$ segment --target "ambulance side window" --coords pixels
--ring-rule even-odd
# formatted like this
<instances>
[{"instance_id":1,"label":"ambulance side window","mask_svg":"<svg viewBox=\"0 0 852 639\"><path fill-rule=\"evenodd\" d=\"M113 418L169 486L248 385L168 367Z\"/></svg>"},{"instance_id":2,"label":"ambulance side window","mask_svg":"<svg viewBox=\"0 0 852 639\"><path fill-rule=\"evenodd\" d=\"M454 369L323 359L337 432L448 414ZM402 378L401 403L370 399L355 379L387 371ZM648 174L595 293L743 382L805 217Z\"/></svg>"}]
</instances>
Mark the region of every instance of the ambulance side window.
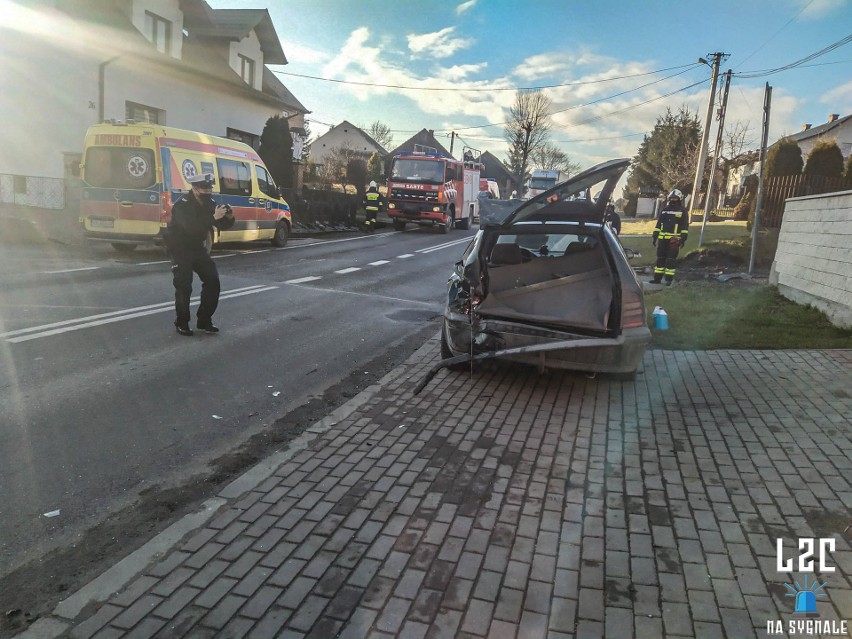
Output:
<instances>
[{"instance_id":1,"label":"ambulance side window","mask_svg":"<svg viewBox=\"0 0 852 639\"><path fill-rule=\"evenodd\" d=\"M86 152L84 163L84 179L89 185L102 188L125 189L145 189L154 184L155 178L153 151L146 149L132 149L116 147L91 147Z\"/></svg>"},{"instance_id":2,"label":"ambulance side window","mask_svg":"<svg viewBox=\"0 0 852 639\"><path fill-rule=\"evenodd\" d=\"M262 192L271 198L275 198L279 197L278 191L271 176L263 166L255 165L259 187Z\"/></svg>"},{"instance_id":3,"label":"ambulance side window","mask_svg":"<svg viewBox=\"0 0 852 639\"><path fill-rule=\"evenodd\" d=\"M217 159L220 185L219 190L222 195L236 195L247 196L251 194L251 178L250 167L248 163L224 159Z\"/></svg>"}]
</instances>

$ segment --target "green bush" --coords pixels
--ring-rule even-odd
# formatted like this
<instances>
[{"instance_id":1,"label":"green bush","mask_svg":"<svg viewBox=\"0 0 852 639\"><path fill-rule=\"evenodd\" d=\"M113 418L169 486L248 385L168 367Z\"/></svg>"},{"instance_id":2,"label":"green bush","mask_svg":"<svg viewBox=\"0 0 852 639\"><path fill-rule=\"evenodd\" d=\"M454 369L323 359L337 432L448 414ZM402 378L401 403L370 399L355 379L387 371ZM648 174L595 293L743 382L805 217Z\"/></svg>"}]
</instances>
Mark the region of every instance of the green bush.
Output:
<instances>
[{"instance_id":1,"label":"green bush","mask_svg":"<svg viewBox=\"0 0 852 639\"><path fill-rule=\"evenodd\" d=\"M766 168L766 176L771 177L791 175L797 175L802 172L803 164L801 150L796 142L788 138L784 138L769 148L767 153Z\"/></svg>"},{"instance_id":2,"label":"green bush","mask_svg":"<svg viewBox=\"0 0 852 639\"><path fill-rule=\"evenodd\" d=\"M809 155L803 171L804 174L839 178L843 177L844 171L843 159L841 150L833 140L822 140L815 145Z\"/></svg>"}]
</instances>

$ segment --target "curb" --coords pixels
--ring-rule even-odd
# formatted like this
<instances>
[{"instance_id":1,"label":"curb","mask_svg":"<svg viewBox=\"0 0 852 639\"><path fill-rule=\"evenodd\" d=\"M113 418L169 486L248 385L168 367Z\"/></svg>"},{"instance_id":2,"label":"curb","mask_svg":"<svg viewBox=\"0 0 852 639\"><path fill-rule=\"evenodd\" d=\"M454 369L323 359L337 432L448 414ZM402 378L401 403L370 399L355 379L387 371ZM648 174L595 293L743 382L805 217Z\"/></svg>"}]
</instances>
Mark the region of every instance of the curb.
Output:
<instances>
[{"instance_id":1,"label":"curb","mask_svg":"<svg viewBox=\"0 0 852 639\"><path fill-rule=\"evenodd\" d=\"M438 333L420 347L406 360L373 384L306 429L303 433L288 444L286 449L274 454L258 463L222 489L217 496L204 501L199 510L186 515L139 548L58 604L50 615L40 618L20 634L14 635L14 639L56 639L73 627L76 618L86 606L94 602L103 601L120 591L147 566L172 550L188 535L213 517L224 505L258 486L295 455L309 446L312 441L368 402L391 381L401 376L434 347L434 341L440 338Z\"/></svg>"}]
</instances>

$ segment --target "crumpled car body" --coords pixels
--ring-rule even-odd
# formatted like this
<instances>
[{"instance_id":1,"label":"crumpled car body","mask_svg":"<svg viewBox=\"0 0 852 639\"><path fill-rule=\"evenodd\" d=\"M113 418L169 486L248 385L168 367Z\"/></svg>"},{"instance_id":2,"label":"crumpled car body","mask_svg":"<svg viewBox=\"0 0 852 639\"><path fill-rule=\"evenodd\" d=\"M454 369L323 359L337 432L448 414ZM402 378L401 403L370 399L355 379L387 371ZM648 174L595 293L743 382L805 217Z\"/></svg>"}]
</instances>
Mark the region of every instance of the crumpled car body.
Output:
<instances>
[{"instance_id":1,"label":"crumpled car body","mask_svg":"<svg viewBox=\"0 0 852 639\"><path fill-rule=\"evenodd\" d=\"M506 214L505 207L499 222L483 213L483 224L449 278L442 330L442 357L460 359L485 357L485 353L505 359L535 365L541 369L552 368L631 375L638 369L650 339L642 288L616 236L603 221L605 208L619 179L630 163L625 159L602 163L527 201Z\"/></svg>"}]
</instances>

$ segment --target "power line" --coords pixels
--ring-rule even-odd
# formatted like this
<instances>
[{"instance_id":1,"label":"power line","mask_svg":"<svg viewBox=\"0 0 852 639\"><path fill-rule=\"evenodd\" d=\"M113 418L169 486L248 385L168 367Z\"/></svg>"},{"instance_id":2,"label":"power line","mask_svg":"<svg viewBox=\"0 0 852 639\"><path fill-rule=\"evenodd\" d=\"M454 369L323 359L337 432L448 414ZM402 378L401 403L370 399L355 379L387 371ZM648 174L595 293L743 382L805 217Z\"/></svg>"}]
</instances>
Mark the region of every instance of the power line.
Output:
<instances>
[{"instance_id":1,"label":"power line","mask_svg":"<svg viewBox=\"0 0 852 639\"><path fill-rule=\"evenodd\" d=\"M802 66L806 63L830 52L852 41L852 33L842 39L827 46L820 50L808 55L801 59L783 66L765 70L735 73L734 75L740 78L754 78L763 77Z\"/></svg>"},{"instance_id":2,"label":"power line","mask_svg":"<svg viewBox=\"0 0 852 639\"><path fill-rule=\"evenodd\" d=\"M774 33L762 44L741 62L739 64L741 65L750 59L755 55L768 43L802 14L815 0L809 0L809 2L805 5L789 20L779 29Z\"/></svg>"},{"instance_id":3,"label":"power line","mask_svg":"<svg viewBox=\"0 0 852 639\"><path fill-rule=\"evenodd\" d=\"M597 80L579 81L561 84L545 85L526 87L471 87L467 88L455 86L451 87L422 87L365 82L350 80L344 80L273 70L275 74L342 84L383 88L389 88L406 90L425 91L483 92L506 91L528 91L603 83L618 80L657 74L672 70L693 67L694 63L675 66L649 72L604 78Z\"/></svg>"}]
</instances>

